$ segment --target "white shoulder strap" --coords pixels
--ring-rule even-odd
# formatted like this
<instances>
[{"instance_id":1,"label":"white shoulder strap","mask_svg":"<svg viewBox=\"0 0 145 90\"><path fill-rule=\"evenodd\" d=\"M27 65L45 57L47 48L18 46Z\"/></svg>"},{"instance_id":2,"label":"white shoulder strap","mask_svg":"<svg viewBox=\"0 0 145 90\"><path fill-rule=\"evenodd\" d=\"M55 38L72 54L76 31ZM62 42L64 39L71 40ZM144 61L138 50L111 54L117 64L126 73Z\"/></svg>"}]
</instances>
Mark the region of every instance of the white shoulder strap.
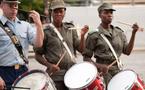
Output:
<instances>
[{"instance_id":1,"label":"white shoulder strap","mask_svg":"<svg viewBox=\"0 0 145 90\"><path fill-rule=\"evenodd\" d=\"M120 61L114 49L109 41L104 34L100 34L103 39L105 40L112 52L115 57L115 58L117 62L118 67L121 69L122 69L122 65L121 60Z\"/></svg>"},{"instance_id":2,"label":"white shoulder strap","mask_svg":"<svg viewBox=\"0 0 145 90\"><path fill-rule=\"evenodd\" d=\"M75 61L74 57L69 48L67 44L64 40L62 36L55 26L51 23L48 25L51 26L59 38L63 44L66 50L70 56L72 61L75 62Z\"/></svg>"}]
</instances>

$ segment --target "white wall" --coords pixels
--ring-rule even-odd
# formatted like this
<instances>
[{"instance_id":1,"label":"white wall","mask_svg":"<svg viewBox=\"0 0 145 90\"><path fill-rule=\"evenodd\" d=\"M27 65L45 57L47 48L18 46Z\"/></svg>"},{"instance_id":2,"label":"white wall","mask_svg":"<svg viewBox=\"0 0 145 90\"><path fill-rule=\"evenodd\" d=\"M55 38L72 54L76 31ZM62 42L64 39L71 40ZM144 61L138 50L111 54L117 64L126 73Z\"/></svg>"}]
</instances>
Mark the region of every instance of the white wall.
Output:
<instances>
[{"instance_id":1,"label":"white wall","mask_svg":"<svg viewBox=\"0 0 145 90\"><path fill-rule=\"evenodd\" d=\"M142 27L145 28L145 6L141 5L137 6L131 6L129 5L125 6L119 5L121 6L115 6L113 7L117 10L114 13L114 19L112 23L113 24L116 26L118 26L124 30L125 34L126 34L128 39L130 39L132 29L130 28L132 27L122 24L118 23L118 21L120 21L126 23L131 24L131 25L136 22ZM97 10L98 6L93 6L91 7L67 7L67 9L66 16L64 20L67 21L73 21L77 26L81 27L86 24L89 25L90 29L90 30L94 30L98 26L100 22L100 17L99 19ZM136 36L135 48L145 48L145 31L143 32L138 32Z\"/></svg>"}]
</instances>

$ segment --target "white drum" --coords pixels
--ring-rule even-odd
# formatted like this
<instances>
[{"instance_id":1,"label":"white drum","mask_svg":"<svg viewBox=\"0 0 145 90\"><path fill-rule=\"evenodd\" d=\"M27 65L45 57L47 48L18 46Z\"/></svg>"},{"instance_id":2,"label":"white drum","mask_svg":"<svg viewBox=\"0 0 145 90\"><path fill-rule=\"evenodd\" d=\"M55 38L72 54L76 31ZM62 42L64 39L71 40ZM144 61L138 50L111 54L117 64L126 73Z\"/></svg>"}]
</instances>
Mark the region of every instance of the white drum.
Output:
<instances>
[{"instance_id":1,"label":"white drum","mask_svg":"<svg viewBox=\"0 0 145 90\"><path fill-rule=\"evenodd\" d=\"M44 71L40 70L33 70L29 71L25 73L16 79L12 86L13 88L10 90L25 90L23 89L28 90L56 90L55 86L52 80L48 75L48 73L47 75Z\"/></svg>"},{"instance_id":2,"label":"white drum","mask_svg":"<svg viewBox=\"0 0 145 90\"><path fill-rule=\"evenodd\" d=\"M130 70L126 70L122 71L115 75L110 81L107 88L109 88L106 90L144 90L144 85L142 81L134 71Z\"/></svg>"},{"instance_id":3,"label":"white drum","mask_svg":"<svg viewBox=\"0 0 145 90\"><path fill-rule=\"evenodd\" d=\"M103 89L104 87L104 86L100 78L98 77L96 76L98 76L97 69L92 63L88 62L81 62L83 63L79 63L72 66L66 73L64 77L64 82L67 87L72 90L105 90Z\"/></svg>"}]
</instances>

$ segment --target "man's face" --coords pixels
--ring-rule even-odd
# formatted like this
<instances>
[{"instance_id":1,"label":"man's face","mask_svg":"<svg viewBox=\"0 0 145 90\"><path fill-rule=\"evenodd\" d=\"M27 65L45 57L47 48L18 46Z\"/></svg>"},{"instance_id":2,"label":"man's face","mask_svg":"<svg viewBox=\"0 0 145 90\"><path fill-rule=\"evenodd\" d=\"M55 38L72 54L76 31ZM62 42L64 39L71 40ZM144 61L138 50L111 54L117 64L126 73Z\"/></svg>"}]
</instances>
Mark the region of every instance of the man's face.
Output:
<instances>
[{"instance_id":1,"label":"man's face","mask_svg":"<svg viewBox=\"0 0 145 90\"><path fill-rule=\"evenodd\" d=\"M65 15L65 9L63 8L57 8L59 9L54 9L52 12L53 21L56 22L62 22L63 19Z\"/></svg>"},{"instance_id":2,"label":"man's face","mask_svg":"<svg viewBox=\"0 0 145 90\"><path fill-rule=\"evenodd\" d=\"M99 17L100 17L102 22L108 24L110 24L112 22L113 16L113 11L111 10L102 10L99 15Z\"/></svg>"},{"instance_id":3,"label":"man's face","mask_svg":"<svg viewBox=\"0 0 145 90\"><path fill-rule=\"evenodd\" d=\"M16 18L18 10L18 3L6 3L2 2L1 7L5 16L11 20L14 20Z\"/></svg>"}]
</instances>

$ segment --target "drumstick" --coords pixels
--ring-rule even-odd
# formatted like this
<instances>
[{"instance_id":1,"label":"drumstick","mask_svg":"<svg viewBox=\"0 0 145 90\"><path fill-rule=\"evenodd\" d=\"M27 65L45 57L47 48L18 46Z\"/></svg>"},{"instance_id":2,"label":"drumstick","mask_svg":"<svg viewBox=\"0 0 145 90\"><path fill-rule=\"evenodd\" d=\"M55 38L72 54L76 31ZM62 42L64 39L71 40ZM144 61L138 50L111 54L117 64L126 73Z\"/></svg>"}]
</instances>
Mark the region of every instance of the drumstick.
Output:
<instances>
[{"instance_id":1,"label":"drumstick","mask_svg":"<svg viewBox=\"0 0 145 90\"><path fill-rule=\"evenodd\" d=\"M114 61L106 67L108 68L108 69L112 66L118 61L116 60Z\"/></svg>"},{"instance_id":2,"label":"drumstick","mask_svg":"<svg viewBox=\"0 0 145 90\"><path fill-rule=\"evenodd\" d=\"M58 66L62 60L66 53L66 51L65 51L58 62L57 62L56 66Z\"/></svg>"},{"instance_id":3,"label":"drumstick","mask_svg":"<svg viewBox=\"0 0 145 90\"><path fill-rule=\"evenodd\" d=\"M58 62L57 62L56 66L58 66L62 60L66 53L66 50L62 55ZM50 74L50 77L53 73L52 71Z\"/></svg>"},{"instance_id":4,"label":"drumstick","mask_svg":"<svg viewBox=\"0 0 145 90\"><path fill-rule=\"evenodd\" d=\"M118 21L118 23L126 25L132 27L132 25L124 22Z\"/></svg>"},{"instance_id":5,"label":"drumstick","mask_svg":"<svg viewBox=\"0 0 145 90\"><path fill-rule=\"evenodd\" d=\"M132 25L124 22L118 21L118 23L126 25L132 27ZM144 28L139 28L139 31L144 31Z\"/></svg>"},{"instance_id":6,"label":"drumstick","mask_svg":"<svg viewBox=\"0 0 145 90\"><path fill-rule=\"evenodd\" d=\"M106 67L108 68L108 69L112 66L118 61L116 60L114 61ZM100 77L102 74L102 72L100 72L99 75Z\"/></svg>"},{"instance_id":7,"label":"drumstick","mask_svg":"<svg viewBox=\"0 0 145 90\"><path fill-rule=\"evenodd\" d=\"M12 88L10 89L14 88L21 89L26 89L30 90L31 88L26 87L22 87L10 86L6 86L4 90L7 90L7 88Z\"/></svg>"}]
</instances>

